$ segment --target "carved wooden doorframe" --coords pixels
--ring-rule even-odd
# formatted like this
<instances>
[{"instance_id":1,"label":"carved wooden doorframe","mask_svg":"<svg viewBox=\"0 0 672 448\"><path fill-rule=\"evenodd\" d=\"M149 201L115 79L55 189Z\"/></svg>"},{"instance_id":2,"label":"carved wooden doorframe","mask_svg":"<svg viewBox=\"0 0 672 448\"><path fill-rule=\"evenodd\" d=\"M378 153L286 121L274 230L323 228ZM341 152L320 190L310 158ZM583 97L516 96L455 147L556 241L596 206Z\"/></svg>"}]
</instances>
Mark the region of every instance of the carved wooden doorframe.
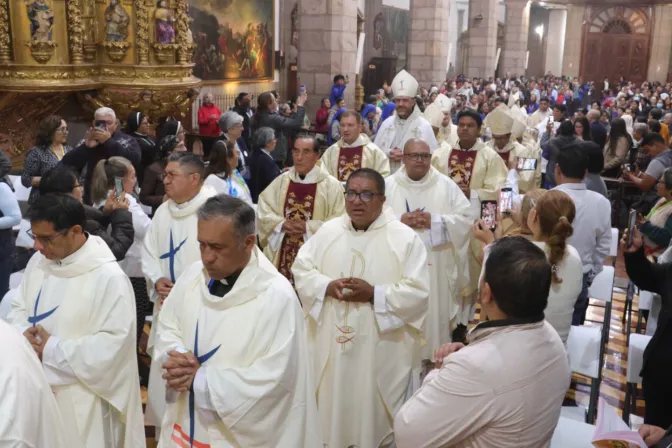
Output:
<instances>
[{"instance_id":1,"label":"carved wooden doorframe","mask_svg":"<svg viewBox=\"0 0 672 448\"><path fill-rule=\"evenodd\" d=\"M606 76L614 84L621 75L627 80L637 82L642 82L646 80L650 54L653 19L646 8L635 8L623 6L613 7L593 7L584 27L580 73L583 80L601 82Z\"/></svg>"}]
</instances>

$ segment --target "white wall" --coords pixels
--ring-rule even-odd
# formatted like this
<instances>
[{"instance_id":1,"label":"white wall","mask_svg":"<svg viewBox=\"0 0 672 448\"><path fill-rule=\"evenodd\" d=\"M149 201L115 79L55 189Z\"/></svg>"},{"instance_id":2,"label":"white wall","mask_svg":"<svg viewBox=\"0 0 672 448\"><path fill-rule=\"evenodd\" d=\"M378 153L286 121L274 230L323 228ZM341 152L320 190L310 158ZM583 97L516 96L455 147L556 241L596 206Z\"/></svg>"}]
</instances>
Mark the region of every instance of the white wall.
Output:
<instances>
[{"instance_id":1,"label":"white wall","mask_svg":"<svg viewBox=\"0 0 672 448\"><path fill-rule=\"evenodd\" d=\"M556 76L562 75L564 50L565 44L567 17L567 10L563 9L551 9L549 16L549 23L547 32L548 34L545 67L544 73L552 72Z\"/></svg>"}]
</instances>

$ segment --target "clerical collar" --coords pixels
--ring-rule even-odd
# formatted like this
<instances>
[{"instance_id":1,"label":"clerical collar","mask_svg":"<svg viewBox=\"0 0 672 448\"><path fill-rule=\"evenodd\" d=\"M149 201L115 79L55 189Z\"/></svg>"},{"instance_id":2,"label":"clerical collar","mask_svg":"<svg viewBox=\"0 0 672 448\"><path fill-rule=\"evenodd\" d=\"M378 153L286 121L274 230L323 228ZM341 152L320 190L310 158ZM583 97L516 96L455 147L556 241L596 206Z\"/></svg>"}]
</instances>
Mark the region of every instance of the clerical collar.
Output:
<instances>
[{"instance_id":1,"label":"clerical collar","mask_svg":"<svg viewBox=\"0 0 672 448\"><path fill-rule=\"evenodd\" d=\"M227 285L231 287L233 287L238 279L242 272L242 270L232 274L224 279L220 280L220 282Z\"/></svg>"},{"instance_id":2,"label":"clerical collar","mask_svg":"<svg viewBox=\"0 0 672 448\"><path fill-rule=\"evenodd\" d=\"M301 180L305 180L306 176L307 175L302 174L298 174L298 175Z\"/></svg>"},{"instance_id":3,"label":"clerical collar","mask_svg":"<svg viewBox=\"0 0 672 448\"><path fill-rule=\"evenodd\" d=\"M494 328L499 328L508 326L521 325L531 324L540 322L544 320L545 316L543 312L541 314L533 316L521 318L514 318L503 319L491 321L487 321L479 323L472 331Z\"/></svg>"}]
</instances>

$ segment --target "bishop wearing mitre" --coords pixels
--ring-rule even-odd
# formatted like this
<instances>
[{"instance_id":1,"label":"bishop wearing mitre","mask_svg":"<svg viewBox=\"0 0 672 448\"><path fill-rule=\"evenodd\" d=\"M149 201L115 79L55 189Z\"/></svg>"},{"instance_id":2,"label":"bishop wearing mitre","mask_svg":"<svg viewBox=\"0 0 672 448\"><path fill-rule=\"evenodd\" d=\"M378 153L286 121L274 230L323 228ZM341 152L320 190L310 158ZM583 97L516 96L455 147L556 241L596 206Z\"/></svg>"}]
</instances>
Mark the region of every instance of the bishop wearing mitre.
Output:
<instances>
[{"instance_id":1,"label":"bishop wearing mitre","mask_svg":"<svg viewBox=\"0 0 672 448\"><path fill-rule=\"evenodd\" d=\"M491 130L492 138L486 145L496 151L508 166L515 160L532 159L536 160L536 167L528 170L519 170L518 187L520 193L522 194L540 187L541 183L541 152L522 144L517 140L522 139L526 126L523 121L514 115L514 111L510 110L506 105L501 104L485 118L485 125Z\"/></svg>"},{"instance_id":2,"label":"bishop wearing mitre","mask_svg":"<svg viewBox=\"0 0 672 448\"><path fill-rule=\"evenodd\" d=\"M38 252L29 261L17 293L12 302L8 321L24 335L39 358L62 418L62 429L69 447L145 447L145 439L136 352L136 318L134 294L130 281L119 266L115 257L102 239L85 233L86 217L84 208L80 201L68 195L48 194L39 196L30 207L31 234ZM9 420L20 411L7 409L0 419L0 429L4 426L2 420ZM9 446L58 446L58 435L47 443ZM35 422L33 429L36 435L42 428ZM39 405L47 409L50 405L48 400ZM57 421L43 422L47 428ZM9 390L1 397L14 392L9 384ZM39 419L39 413L30 417Z\"/></svg>"},{"instance_id":3,"label":"bishop wearing mitre","mask_svg":"<svg viewBox=\"0 0 672 448\"><path fill-rule=\"evenodd\" d=\"M443 94L439 94L433 103L436 105L443 114L443 119L437 137L437 141L440 143L445 142L452 147L456 145L458 140L457 127L452 121L452 112L454 101Z\"/></svg>"},{"instance_id":4,"label":"bishop wearing mitre","mask_svg":"<svg viewBox=\"0 0 672 448\"><path fill-rule=\"evenodd\" d=\"M444 145L432 154L432 166L453 180L462 190L471 203L470 216L472 222L480 218L482 201L497 201L500 189L505 183L508 171L503 159L490 147L483 143L480 137L482 122L481 116L476 112L469 109L458 113L458 143L453 147ZM469 322L475 313L476 295L481 264L476 256L481 254L481 246L479 241L472 237L470 245L469 268L470 286L464 290L460 291L457 320L460 334L464 333Z\"/></svg>"},{"instance_id":5,"label":"bishop wearing mitre","mask_svg":"<svg viewBox=\"0 0 672 448\"><path fill-rule=\"evenodd\" d=\"M396 114L389 117L381 124L375 139L375 144L389 156L391 172L395 172L401 167L404 144L411 138L420 138L426 141L432 151L439 146L431 126L424 117L415 100L418 90L418 82L406 71L402 70L395 77L391 86L396 107Z\"/></svg>"},{"instance_id":6,"label":"bishop wearing mitre","mask_svg":"<svg viewBox=\"0 0 672 448\"><path fill-rule=\"evenodd\" d=\"M313 136L299 135L295 142L292 152L294 166L275 179L259 196L257 212L258 216L260 245L264 248L264 253L284 276L293 283L291 267L299 250L306 240L316 233L323 223L345 214L343 188L340 182L315 164L319 161L319 145Z\"/></svg>"},{"instance_id":7,"label":"bishop wearing mitre","mask_svg":"<svg viewBox=\"0 0 672 448\"><path fill-rule=\"evenodd\" d=\"M292 268L296 288L302 303L309 342L318 408L324 445L331 447L388 447L394 444L393 419L403 403L410 385L412 369L420 363L419 348L424 332L430 286L425 245L415 231L400 222L389 207L385 208L385 181L379 173L371 169L363 168L353 173L347 181L345 197L347 214L326 223L302 247Z\"/></svg>"},{"instance_id":8,"label":"bishop wearing mitre","mask_svg":"<svg viewBox=\"0 0 672 448\"><path fill-rule=\"evenodd\" d=\"M196 211L216 192L211 188L203 185L205 168L201 159L192 153L174 153L169 157L164 173L164 183L167 199L157 210L144 240L142 251L142 271L147 280L150 299L154 304L153 322L157 321L164 301L177 280L190 264L200 259L199 244L196 237L197 223ZM160 428L165 410L165 386L161 376L161 367L153 355L156 326L152 325L146 352L152 357L149 380L146 419L149 424Z\"/></svg>"},{"instance_id":9,"label":"bishop wearing mitre","mask_svg":"<svg viewBox=\"0 0 672 448\"><path fill-rule=\"evenodd\" d=\"M367 135L361 132L362 126L362 116L354 111L346 111L340 117L340 127L341 139L326 150L320 160L320 164L324 170L342 183L346 182L351 173L361 168L370 168L376 170L384 177L390 176L390 162L388 156L375 144L371 142Z\"/></svg>"},{"instance_id":10,"label":"bishop wearing mitre","mask_svg":"<svg viewBox=\"0 0 672 448\"><path fill-rule=\"evenodd\" d=\"M209 198L198 211L197 238L201 248L201 259L187 267L172 289L159 316L155 354L163 369L168 406L163 421L159 448L188 447L253 447L322 448L303 317L295 292L287 279L281 275L256 246L255 211L242 200L226 195Z\"/></svg>"},{"instance_id":11,"label":"bishop wearing mitre","mask_svg":"<svg viewBox=\"0 0 672 448\"><path fill-rule=\"evenodd\" d=\"M386 202L403 223L414 229L424 244L428 254L428 263L430 278L430 291L425 333L427 342L422 351L422 359L433 359L434 350L451 341L451 333L457 326L458 303L457 296L469 285L468 253L471 230L473 223L470 219L470 202L455 183L430 165L431 155L428 145L423 140L413 139L407 142L404 148L404 165L393 175L386 179Z\"/></svg>"}]
</instances>

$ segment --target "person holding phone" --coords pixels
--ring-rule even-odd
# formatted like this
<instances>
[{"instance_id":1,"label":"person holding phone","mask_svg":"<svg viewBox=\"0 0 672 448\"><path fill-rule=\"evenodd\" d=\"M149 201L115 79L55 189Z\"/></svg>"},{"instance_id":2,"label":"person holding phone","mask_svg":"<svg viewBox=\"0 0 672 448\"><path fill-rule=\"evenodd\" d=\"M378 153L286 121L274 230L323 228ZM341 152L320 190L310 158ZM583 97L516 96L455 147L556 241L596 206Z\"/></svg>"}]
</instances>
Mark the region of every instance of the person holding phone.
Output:
<instances>
[{"instance_id":1,"label":"person holding phone","mask_svg":"<svg viewBox=\"0 0 672 448\"><path fill-rule=\"evenodd\" d=\"M621 248L624 253L626 272L633 283L641 290L649 291L660 295L662 305L658 320L658 325L644 352L643 365L641 373L643 393L645 401L645 414L644 423L666 429L672 425L672 383L669 378L672 370L672 263L658 264L652 263L646 255L642 235L638 228L633 228L632 245L628 245L629 231L625 232L621 241Z\"/></svg>"},{"instance_id":2,"label":"person holding phone","mask_svg":"<svg viewBox=\"0 0 672 448\"><path fill-rule=\"evenodd\" d=\"M117 121L115 111L105 106L96 110L94 117L93 126L88 132L84 143L68 153L62 159L62 163L73 168L80 174L86 167L86 176L84 182L84 203L91 204L91 186L93 174L96 165L101 160L116 156L124 157L131 162L137 171L141 169L141 150L135 138L125 134L117 129Z\"/></svg>"},{"instance_id":3,"label":"person holding phone","mask_svg":"<svg viewBox=\"0 0 672 448\"><path fill-rule=\"evenodd\" d=\"M645 217L640 214L637 217L637 224L644 238L645 251L649 254L659 257L669 245L672 240L672 168L667 168L664 172L657 184L657 193L660 199Z\"/></svg>"}]
</instances>

